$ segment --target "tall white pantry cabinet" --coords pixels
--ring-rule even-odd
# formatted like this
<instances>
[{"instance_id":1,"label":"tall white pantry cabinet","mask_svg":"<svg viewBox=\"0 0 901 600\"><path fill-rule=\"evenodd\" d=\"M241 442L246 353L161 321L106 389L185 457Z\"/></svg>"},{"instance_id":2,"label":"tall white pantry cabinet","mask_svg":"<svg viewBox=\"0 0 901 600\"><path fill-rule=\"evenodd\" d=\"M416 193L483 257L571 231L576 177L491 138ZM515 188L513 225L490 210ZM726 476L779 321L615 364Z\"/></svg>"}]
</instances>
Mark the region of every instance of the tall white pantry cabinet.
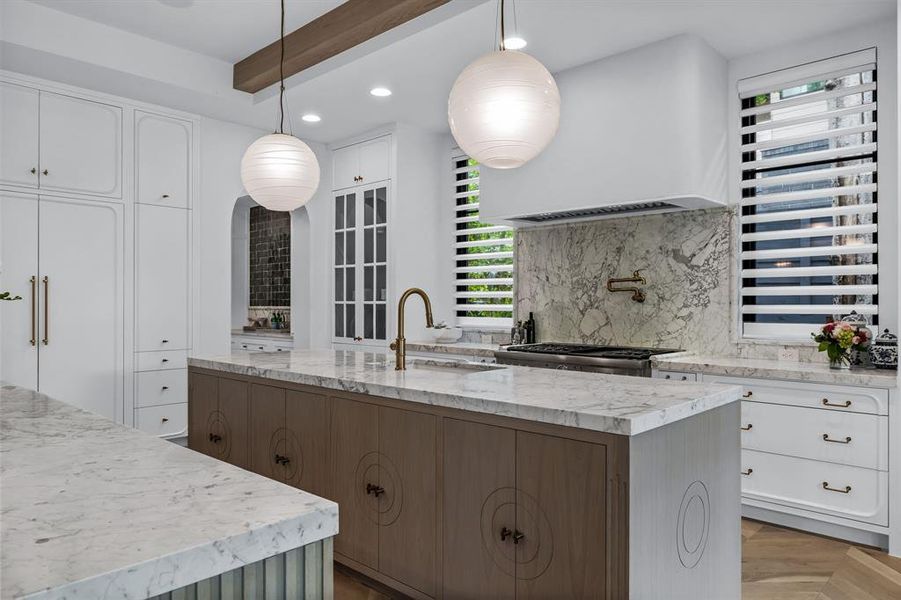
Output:
<instances>
[{"instance_id":1,"label":"tall white pantry cabinet","mask_svg":"<svg viewBox=\"0 0 901 600\"><path fill-rule=\"evenodd\" d=\"M0 289L22 299L0 303L0 380L31 388L115 420L164 437L178 438L186 435L187 417L186 359L191 347L192 298L191 271L192 200L195 195L199 120L193 116L0 71Z\"/></svg>"}]
</instances>

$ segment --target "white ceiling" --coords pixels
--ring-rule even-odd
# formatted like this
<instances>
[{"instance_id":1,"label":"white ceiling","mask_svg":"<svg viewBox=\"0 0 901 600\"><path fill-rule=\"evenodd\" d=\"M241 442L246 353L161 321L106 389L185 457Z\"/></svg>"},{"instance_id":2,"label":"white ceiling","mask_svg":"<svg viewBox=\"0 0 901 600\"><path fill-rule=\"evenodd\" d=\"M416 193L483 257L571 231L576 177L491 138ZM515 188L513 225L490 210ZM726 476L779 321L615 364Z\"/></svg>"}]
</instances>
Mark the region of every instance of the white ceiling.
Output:
<instances>
[{"instance_id":1,"label":"white ceiling","mask_svg":"<svg viewBox=\"0 0 901 600\"><path fill-rule=\"evenodd\" d=\"M520 0L508 3L515 5L517 32L529 42L527 50L555 72L680 33L694 33L702 37L728 59L804 39L831 35L842 29L895 16L896 0ZM288 82L288 100L296 135L329 143L390 122L402 121L436 132L446 132L446 99L457 73L476 57L492 49L495 42L496 2L476 0L453 0L475 6L395 42L316 73L296 76ZM278 0L31 0L41 4L232 63L277 38ZM287 28L289 32L340 3L336 0L287 0ZM256 95L255 104L233 119L271 129L277 108L271 89ZM375 85L385 85L395 92L390 98L372 98L367 91ZM300 115L309 110L322 116L321 124L301 123Z\"/></svg>"},{"instance_id":2,"label":"white ceiling","mask_svg":"<svg viewBox=\"0 0 901 600\"><path fill-rule=\"evenodd\" d=\"M279 0L30 0L35 3L205 55L232 63L236 62L277 39L279 35L280 17ZM341 4L344 0L286 0L286 31L290 32Z\"/></svg>"}]
</instances>

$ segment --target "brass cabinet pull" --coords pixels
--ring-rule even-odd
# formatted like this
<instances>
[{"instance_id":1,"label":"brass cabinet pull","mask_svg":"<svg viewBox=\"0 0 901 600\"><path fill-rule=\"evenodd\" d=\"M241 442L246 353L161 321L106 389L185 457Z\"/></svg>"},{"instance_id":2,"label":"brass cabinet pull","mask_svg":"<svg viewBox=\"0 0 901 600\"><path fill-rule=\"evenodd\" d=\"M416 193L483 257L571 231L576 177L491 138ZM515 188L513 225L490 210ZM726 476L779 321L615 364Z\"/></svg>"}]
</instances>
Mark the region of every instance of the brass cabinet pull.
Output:
<instances>
[{"instance_id":1,"label":"brass cabinet pull","mask_svg":"<svg viewBox=\"0 0 901 600\"><path fill-rule=\"evenodd\" d=\"M37 284L37 279L35 275L30 278L31 296L31 332L30 345L35 346L37 341L36 322L37 318L35 305L37 301L37 292L36 288Z\"/></svg>"},{"instance_id":2,"label":"brass cabinet pull","mask_svg":"<svg viewBox=\"0 0 901 600\"><path fill-rule=\"evenodd\" d=\"M848 485L843 489L833 488L829 486L828 482L824 481L822 484L823 489L829 491L840 493L847 494L852 490L852 486Z\"/></svg>"},{"instance_id":3,"label":"brass cabinet pull","mask_svg":"<svg viewBox=\"0 0 901 600\"><path fill-rule=\"evenodd\" d=\"M753 396L753 392L749 390L744 394L741 396L744 398L750 398Z\"/></svg>"},{"instance_id":4,"label":"brass cabinet pull","mask_svg":"<svg viewBox=\"0 0 901 600\"><path fill-rule=\"evenodd\" d=\"M748 431L752 429L753 428L753 424L749 423L747 426L741 427L739 428L743 431Z\"/></svg>"},{"instance_id":5,"label":"brass cabinet pull","mask_svg":"<svg viewBox=\"0 0 901 600\"><path fill-rule=\"evenodd\" d=\"M852 402L848 400L841 404L837 403L830 403L827 397L822 399L822 404L825 406L838 407L842 407L847 408L851 406Z\"/></svg>"},{"instance_id":6,"label":"brass cabinet pull","mask_svg":"<svg viewBox=\"0 0 901 600\"><path fill-rule=\"evenodd\" d=\"M753 473L753 469L751 468L746 469L748 470L742 471L741 470L741 475L748 476L749 476Z\"/></svg>"},{"instance_id":7,"label":"brass cabinet pull","mask_svg":"<svg viewBox=\"0 0 901 600\"><path fill-rule=\"evenodd\" d=\"M44 329L42 342L45 346L49 344L49 277L45 275L42 280L44 284L44 305L43 309L44 315Z\"/></svg>"},{"instance_id":8,"label":"brass cabinet pull","mask_svg":"<svg viewBox=\"0 0 901 600\"><path fill-rule=\"evenodd\" d=\"M514 544L519 544L521 540L525 539L525 535L521 532L517 530L513 533L512 537Z\"/></svg>"},{"instance_id":9,"label":"brass cabinet pull","mask_svg":"<svg viewBox=\"0 0 901 600\"><path fill-rule=\"evenodd\" d=\"M846 436L844 440L838 439L831 439L828 433L824 433L822 436L823 441L833 443L845 444L849 444L852 440L851 436Z\"/></svg>"}]
</instances>

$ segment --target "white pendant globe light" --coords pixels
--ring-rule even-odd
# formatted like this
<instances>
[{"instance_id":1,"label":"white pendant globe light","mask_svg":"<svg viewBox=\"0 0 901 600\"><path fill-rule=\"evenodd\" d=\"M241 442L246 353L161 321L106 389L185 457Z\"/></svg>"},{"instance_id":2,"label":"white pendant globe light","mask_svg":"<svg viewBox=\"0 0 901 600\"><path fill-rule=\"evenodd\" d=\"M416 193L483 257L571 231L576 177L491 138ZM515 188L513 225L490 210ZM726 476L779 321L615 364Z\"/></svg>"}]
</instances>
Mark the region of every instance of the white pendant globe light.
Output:
<instances>
[{"instance_id":1,"label":"white pendant globe light","mask_svg":"<svg viewBox=\"0 0 901 600\"><path fill-rule=\"evenodd\" d=\"M484 55L466 67L454 82L448 101L448 119L451 132L462 150L483 165L500 169L518 168L541 153L554 137L559 126L560 96L555 80L548 70L536 59L522 52L505 49L502 41L500 50ZM504 1L501 0L501 31L500 40L504 40Z\"/></svg>"},{"instance_id":2,"label":"white pendant globe light","mask_svg":"<svg viewBox=\"0 0 901 600\"><path fill-rule=\"evenodd\" d=\"M241 161L241 179L246 191L255 202L271 211L290 211L305 205L316 192L320 179L320 169L317 158L309 146L295 136L284 133L284 76L283 72L284 54L284 0L281 0L281 41L279 105L280 111L279 131L259 138L248 147Z\"/></svg>"}]
</instances>

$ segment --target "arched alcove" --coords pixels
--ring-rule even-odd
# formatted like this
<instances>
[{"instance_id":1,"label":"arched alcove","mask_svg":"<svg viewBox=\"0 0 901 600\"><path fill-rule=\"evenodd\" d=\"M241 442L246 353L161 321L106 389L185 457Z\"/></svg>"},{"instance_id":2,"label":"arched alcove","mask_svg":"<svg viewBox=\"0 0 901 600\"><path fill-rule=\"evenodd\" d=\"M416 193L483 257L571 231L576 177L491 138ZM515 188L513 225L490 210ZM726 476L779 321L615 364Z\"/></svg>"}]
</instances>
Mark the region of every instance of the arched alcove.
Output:
<instances>
[{"instance_id":1,"label":"arched alcove","mask_svg":"<svg viewBox=\"0 0 901 600\"><path fill-rule=\"evenodd\" d=\"M290 313L289 322L295 348L307 348L311 346L310 323L310 309L311 305L310 286L311 275L310 222L306 207L290 212ZM231 296L230 325L232 330L239 330L248 323L251 312L251 260L250 237L251 209L260 206L246 195L236 199L232 214L231 229Z\"/></svg>"}]
</instances>

